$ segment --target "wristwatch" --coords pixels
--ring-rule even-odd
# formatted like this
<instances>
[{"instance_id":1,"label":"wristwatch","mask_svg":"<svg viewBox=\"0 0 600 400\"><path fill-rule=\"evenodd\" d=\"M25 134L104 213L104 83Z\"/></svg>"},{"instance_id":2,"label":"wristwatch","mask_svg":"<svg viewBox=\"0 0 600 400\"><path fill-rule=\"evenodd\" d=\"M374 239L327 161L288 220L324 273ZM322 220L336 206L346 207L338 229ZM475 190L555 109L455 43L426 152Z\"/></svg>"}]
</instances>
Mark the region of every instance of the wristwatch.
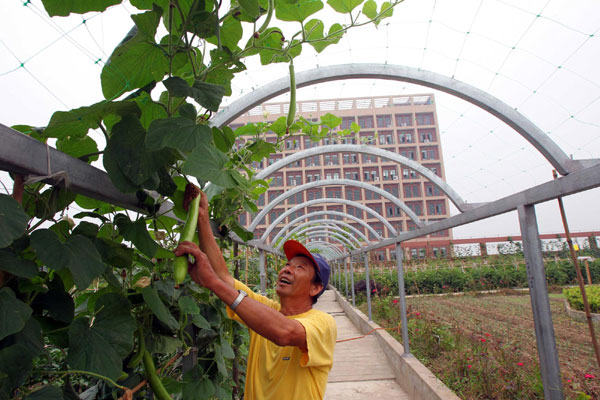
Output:
<instances>
[{"instance_id":1,"label":"wristwatch","mask_svg":"<svg viewBox=\"0 0 600 400\"><path fill-rule=\"evenodd\" d=\"M231 303L230 308L233 312L237 308L244 298L248 296L248 295L245 291L241 290L238 290L239 294L232 304Z\"/></svg>"}]
</instances>

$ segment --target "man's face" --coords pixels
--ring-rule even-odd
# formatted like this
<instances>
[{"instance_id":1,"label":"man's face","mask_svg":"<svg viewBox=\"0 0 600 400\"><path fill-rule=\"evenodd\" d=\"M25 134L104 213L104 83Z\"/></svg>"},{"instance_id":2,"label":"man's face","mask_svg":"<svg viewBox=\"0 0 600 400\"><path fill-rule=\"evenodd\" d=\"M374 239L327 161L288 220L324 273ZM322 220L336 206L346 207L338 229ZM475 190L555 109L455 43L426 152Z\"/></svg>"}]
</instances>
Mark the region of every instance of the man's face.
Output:
<instances>
[{"instance_id":1,"label":"man's face","mask_svg":"<svg viewBox=\"0 0 600 400\"><path fill-rule=\"evenodd\" d=\"M297 256L289 260L279 273L276 288L276 292L280 297L284 296L293 297L297 296L302 297L311 297L319 293L321 285L312 283L314 277L316 273L314 265L310 259L304 256Z\"/></svg>"}]
</instances>

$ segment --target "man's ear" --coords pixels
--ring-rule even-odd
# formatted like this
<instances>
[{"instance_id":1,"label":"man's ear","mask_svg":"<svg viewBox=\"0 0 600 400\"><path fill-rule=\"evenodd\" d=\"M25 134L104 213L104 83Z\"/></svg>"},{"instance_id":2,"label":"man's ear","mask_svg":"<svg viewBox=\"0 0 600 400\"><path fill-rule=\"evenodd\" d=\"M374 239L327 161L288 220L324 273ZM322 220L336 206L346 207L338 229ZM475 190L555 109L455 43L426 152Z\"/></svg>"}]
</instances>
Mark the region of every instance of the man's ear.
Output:
<instances>
[{"instance_id":1,"label":"man's ear","mask_svg":"<svg viewBox=\"0 0 600 400\"><path fill-rule=\"evenodd\" d=\"M315 283L311 284L310 295L311 297L315 296L320 293L323 288L323 284L321 283L313 284Z\"/></svg>"}]
</instances>

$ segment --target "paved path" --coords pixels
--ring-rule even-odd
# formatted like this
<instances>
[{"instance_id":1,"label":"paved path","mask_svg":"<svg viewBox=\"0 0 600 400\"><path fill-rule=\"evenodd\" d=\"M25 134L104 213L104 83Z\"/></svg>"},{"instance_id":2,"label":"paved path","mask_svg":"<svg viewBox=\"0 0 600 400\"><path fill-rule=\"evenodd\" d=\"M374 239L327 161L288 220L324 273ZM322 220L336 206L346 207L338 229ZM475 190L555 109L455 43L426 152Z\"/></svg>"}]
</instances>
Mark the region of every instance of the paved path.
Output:
<instances>
[{"instance_id":1,"label":"paved path","mask_svg":"<svg viewBox=\"0 0 600 400\"><path fill-rule=\"evenodd\" d=\"M337 343L334 352L334 364L329 376L325 397L326 400L344 399L355 400L388 400L392 399L399 400L409 400L408 396L397 383L392 369L374 336L368 336L364 338L346 342ZM338 333L338 340L361 336L361 332L356 328L336 301L333 291L327 289L314 307L332 315L337 323Z\"/></svg>"}]
</instances>

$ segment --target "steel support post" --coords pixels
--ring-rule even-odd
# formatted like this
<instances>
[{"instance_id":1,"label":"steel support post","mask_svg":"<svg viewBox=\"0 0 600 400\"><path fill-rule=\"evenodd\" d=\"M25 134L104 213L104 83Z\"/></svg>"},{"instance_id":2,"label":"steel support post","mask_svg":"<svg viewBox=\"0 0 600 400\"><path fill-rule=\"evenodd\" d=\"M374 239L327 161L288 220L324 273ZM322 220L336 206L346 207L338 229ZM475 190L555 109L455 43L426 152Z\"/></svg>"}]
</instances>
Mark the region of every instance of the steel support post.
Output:
<instances>
[{"instance_id":1,"label":"steel support post","mask_svg":"<svg viewBox=\"0 0 600 400\"><path fill-rule=\"evenodd\" d=\"M542 251L534 205L519 205L518 210L519 220L523 241L523 246L530 291L530 298L532 307L541 375L544 388L544 396L546 400L564 399L560 370L548 293L545 272L542 255Z\"/></svg>"},{"instance_id":2,"label":"steel support post","mask_svg":"<svg viewBox=\"0 0 600 400\"><path fill-rule=\"evenodd\" d=\"M369 261L368 252L364 252L365 263L366 285L367 296L368 312L368 321L372 321L371 297L370 281L369 270Z\"/></svg>"},{"instance_id":3,"label":"steel support post","mask_svg":"<svg viewBox=\"0 0 600 400\"><path fill-rule=\"evenodd\" d=\"M264 250L260 250L259 255L259 267L260 283L261 293L266 296L266 269L265 252Z\"/></svg>"},{"instance_id":4,"label":"steel support post","mask_svg":"<svg viewBox=\"0 0 600 400\"><path fill-rule=\"evenodd\" d=\"M403 262L403 252L400 243L397 243L395 249L396 253L397 267L397 271L399 294L400 303L401 311L402 333L404 351L404 355L410 355L409 341L408 330L407 313L405 293L404 277Z\"/></svg>"},{"instance_id":5,"label":"steel support post","mask_svg":"<svg viewBox=\"0 0 600 400\"><path fill-rule=\"evenodd\" d=\"M345 258L344 261L344 267L345 285L345 294L346 300L348 297L348 258Z\"/></svg>"},{"instance_id":6,"label":"steel support post","mask_svg":"<svg viewBox=\"0 0 600 400\"><path fill-rule=\"evenodd\" d=\"M352 304L354 308L356 306L355 301L355 295L354 276L353 269L352 256L350 256L349 258L350 268L351 284Z\"/></svg>"}]
</instances>

